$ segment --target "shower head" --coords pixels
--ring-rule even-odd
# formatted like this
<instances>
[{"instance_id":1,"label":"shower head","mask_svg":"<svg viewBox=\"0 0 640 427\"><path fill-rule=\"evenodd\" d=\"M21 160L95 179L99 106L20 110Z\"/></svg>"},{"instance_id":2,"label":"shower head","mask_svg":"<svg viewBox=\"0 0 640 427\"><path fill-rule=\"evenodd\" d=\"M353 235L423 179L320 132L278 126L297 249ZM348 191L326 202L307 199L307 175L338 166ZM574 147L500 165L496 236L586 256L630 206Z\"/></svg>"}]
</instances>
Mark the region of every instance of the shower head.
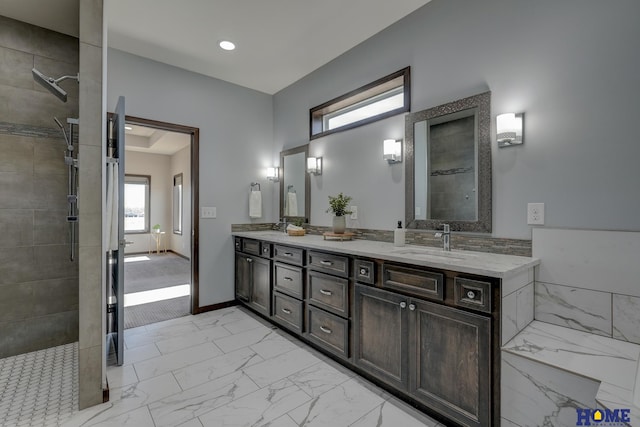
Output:
<instances>
[{"instance_id":1,"label":"shower head","mask_svg":"<svg viewBox=\"0 0 640 427\"><path fill-rule=\"evenodd\" d=\"M67 100L67 92L58 85L58 83L67 79L73 79L78 80L78 76L63 76L57 79L53 79L52 77L48 77L41 73L36 68L32 68L32 72L34 80L40 84L65 103Z\"/></svg>"}]
</instances>

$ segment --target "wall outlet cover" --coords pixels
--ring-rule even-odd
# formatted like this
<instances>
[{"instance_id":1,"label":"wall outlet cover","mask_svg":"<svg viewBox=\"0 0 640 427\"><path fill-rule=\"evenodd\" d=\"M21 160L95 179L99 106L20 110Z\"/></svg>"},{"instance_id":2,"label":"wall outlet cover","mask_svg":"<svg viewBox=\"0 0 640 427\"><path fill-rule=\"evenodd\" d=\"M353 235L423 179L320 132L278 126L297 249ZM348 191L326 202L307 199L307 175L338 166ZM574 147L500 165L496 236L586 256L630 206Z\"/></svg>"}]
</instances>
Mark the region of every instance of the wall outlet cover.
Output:
<instances>
[{"instance_id":1,"label":"wall outlet cover","mask_svg":"<svg viewBox=\"0 0 640 427\"><path fill-rule=\"evenodd\" d=\"M354 219L358 219L358 210L357 206L350 206L349 208L350 212L351 210L350 219L356 220Z\"/></svg>"},{"instance_id":2,"label":"wall outlet cover","mask_svg":"<svg viewBox=\"0 0 640 427\"><path fill-rule=\"evenodd\" d=\"M216 218L217 216L217 208L215 207L201 207L201 218Z\"/></svg>"},{"instance_id":3,"label":"wall outlet cover","mask_svg":"<svg viewBox=\"0 0 640 427\"><path fill-rule=\"evenodd\" d=\"M528 203L527 208L527 225L544 225L544 203Z\"/></svg>"}]
</instances>

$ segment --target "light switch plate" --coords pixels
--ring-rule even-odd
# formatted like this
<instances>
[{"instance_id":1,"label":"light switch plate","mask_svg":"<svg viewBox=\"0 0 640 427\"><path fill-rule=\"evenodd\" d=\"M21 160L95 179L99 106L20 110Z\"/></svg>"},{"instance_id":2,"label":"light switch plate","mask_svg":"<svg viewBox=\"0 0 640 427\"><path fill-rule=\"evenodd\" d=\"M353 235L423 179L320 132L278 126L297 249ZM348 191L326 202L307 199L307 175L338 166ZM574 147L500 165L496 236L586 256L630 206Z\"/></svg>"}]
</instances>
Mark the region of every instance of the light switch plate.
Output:
<instances>
[{"instance_id":1,"label":"light switch plate","mask_svg":"<svg viewBox=\"0 0 640 427\"><path fill-rule=\"evenodd\" d=\"M528 203L527 208L527 221L528 225L544 225L544 203Z\"/></svg>"},{"instance_id":2,"label":"light switch plate","mask_svg":"<svg viewBox=\"0 0 640 427\"><path fill-rule=\"evenodd\" d=\"M217 208L215 207L201 207L201 218L216 218L217 216Z\"/></svg>"},{"instance_id":3,"label":"light switch plate","mask_svg":"<svg viewBox=\"0 0 640 427\"><path fill-rule=\"evenodd\" d=\"M356 220L357 218L358 220L358 210L357 206L350 206L349 209L351 212L350 219Z\"/></svg>"}]
</instances>

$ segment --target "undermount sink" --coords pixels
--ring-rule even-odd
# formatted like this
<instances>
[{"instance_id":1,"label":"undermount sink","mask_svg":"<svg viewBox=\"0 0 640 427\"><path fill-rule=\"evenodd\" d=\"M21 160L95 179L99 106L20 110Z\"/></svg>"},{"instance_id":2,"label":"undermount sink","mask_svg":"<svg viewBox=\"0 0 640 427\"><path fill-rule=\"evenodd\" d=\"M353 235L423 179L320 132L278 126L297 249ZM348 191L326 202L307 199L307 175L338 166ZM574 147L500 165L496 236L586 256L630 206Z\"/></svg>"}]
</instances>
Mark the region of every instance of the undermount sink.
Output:
<instances>
[{"instance_id":1,"label":"undermount sink","mask_svg":"<svg viewBox=\"0 0 640 427\"><path fill-rule=\"evenodd\" d=\"M437 249L407 248L402 248L400 249L393 249L391 253L402 255L408 255L413 257L417 257L427 259L431 259L438 258L449 261L453 260L457 260L462 261L468 256L457 253L446 252L446 251Z\"/></svg>"}]
</instances>

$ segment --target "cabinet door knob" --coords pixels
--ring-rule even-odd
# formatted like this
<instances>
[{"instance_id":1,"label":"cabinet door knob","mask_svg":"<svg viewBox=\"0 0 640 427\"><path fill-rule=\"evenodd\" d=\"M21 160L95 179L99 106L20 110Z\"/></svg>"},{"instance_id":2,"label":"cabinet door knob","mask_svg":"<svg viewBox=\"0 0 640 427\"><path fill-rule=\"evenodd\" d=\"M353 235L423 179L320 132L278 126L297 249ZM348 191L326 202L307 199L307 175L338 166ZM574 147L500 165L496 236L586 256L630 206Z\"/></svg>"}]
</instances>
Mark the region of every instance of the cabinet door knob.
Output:
<instances>
[{"instance_id":1,"label":"cabinet door knob","mask_svg":"<svg viewBox=\"0 0 640 427\"><path fill-rule=\"evenodd\" d=\"M290 315L292 313L291 310L284 308L282 308L282 312L288 315Z\"/></svg>"},{"instance_id":2,"label":"cabinet door knob","mask_svg":"<svg viewBox=\"0 0 640 427\"><path fill-rule=\"evenodd\" d=\"M368 275L368 270L364 268L361 268L360 271L360 275Z\"/></svg>"},{"instance_id":3,"label":"cabinet door knob","mask_svg":"<svg viewBox=\"0 0 640 427\"><path fill-rule=\"evenodd\" d=\"M325 333L330 334L332 333L331 329L324 327L325 326L320 326L320 330Z\"/></svg>"},{"instance_id":4,"label":"cabinet door knob","mask_svg":"<svg viewBox=\"0 0 640 427\"><path fill-rule=\"evenodd\" d=\"M401 301L399 305L401 309L405 309L407 305L405 301Z\"/></svg>"},{"instance_id":5,"label":"cabinet door knob","mask_svg":"<svg viewBox=\"0 0 640 427\"><path fill-rule=\"evenodd\" d=\"M413 311L417 308L416 307L415 304L410 304L409 307L410 310Z\"/></svg>"},{"instance_id":6,"label":"cabinet door knob","mask_svg":"<svg viewBox=\"0 0 640 427\"><path fill-rule=\"evenodd\" d=\"M467 293L467 297L470 299L474 299L475 297L475 292L471 290L470 289Z\"/></svg>"},{"instance_id":7,"label":"cabinet door knob","mask_svg":"<svg viewBox=\"0 0 640 427\"><path fill-rule=\"evenodd\" d=\"M249 263L252 263L254 261L250 258L248 258L245 260Z\"/></svg>"}]
</instances>

